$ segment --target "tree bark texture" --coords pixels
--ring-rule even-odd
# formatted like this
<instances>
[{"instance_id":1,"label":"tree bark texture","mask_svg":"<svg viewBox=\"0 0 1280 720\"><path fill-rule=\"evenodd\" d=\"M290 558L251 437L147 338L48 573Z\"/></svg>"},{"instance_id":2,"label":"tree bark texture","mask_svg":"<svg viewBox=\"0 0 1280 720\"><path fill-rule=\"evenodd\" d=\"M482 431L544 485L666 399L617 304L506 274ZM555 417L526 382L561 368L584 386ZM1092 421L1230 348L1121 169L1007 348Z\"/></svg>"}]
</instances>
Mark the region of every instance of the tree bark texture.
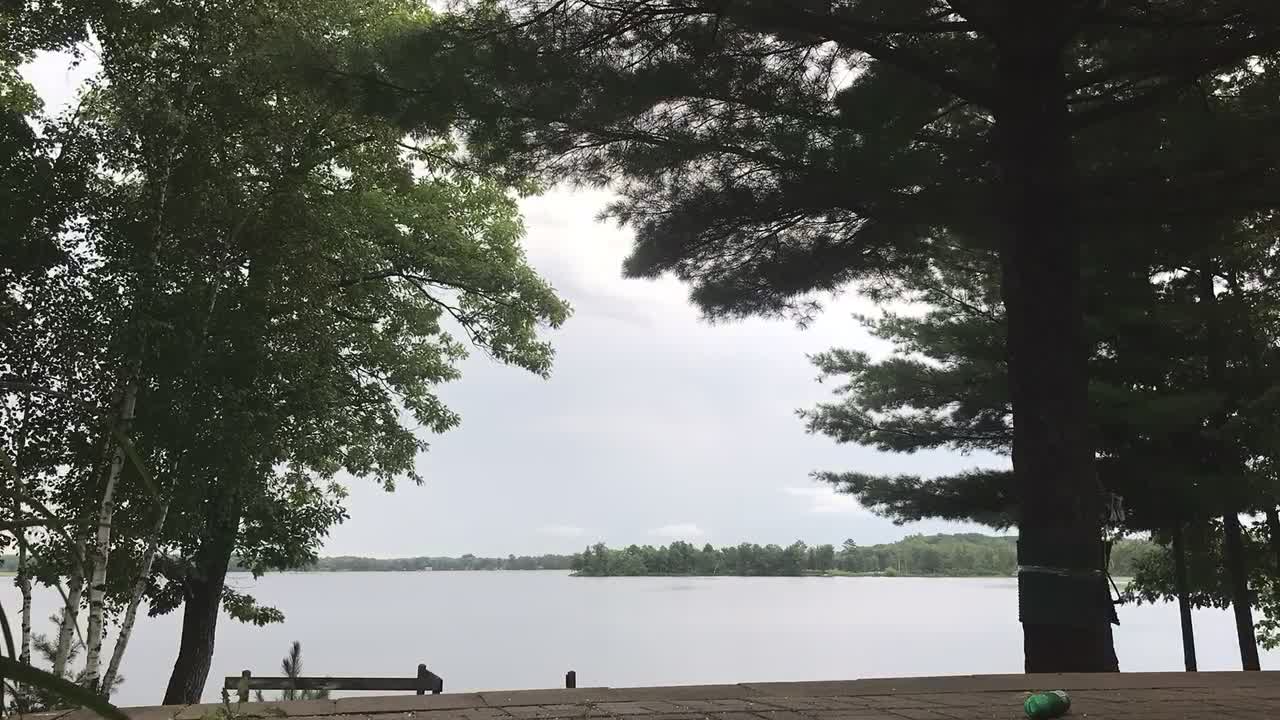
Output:
<instances>
[{"instance_id":1,"label":"tree bark texture","mask_svg":"<svg viewBox=\"0 0 1280 720\"><path fill-rule=\"evenodd\" d=\"M22 527L16 527L13 532L17 548L15 584L19 590L21 599L20 622L20 639L19 662L29 665L31 660L31 639L32 585L31 578L27 571L28 559L27 530ZM24 409L23 417L16 436L13 466L15 473L13 478L20 498L27 491L23 475L24 471L23 462L27 439L29 423L29 405ZM13 516L17 521L25 518L25 502L19 498L13 505Z\"/></svg>"},{"instance_id":2,"label":"tree bark texture","mask_svg":"<svg viewBox=\"0 0 1280 720\"><path fill-rule=\"evenodd\" d=\"M1174 574L1175 588L1178 600L1185 671L1192 672L1197 671L1197 664L1193 624L1189 594L1189 584L1186 557L1184 530L1182 523L1176 523L1172 533L1172 549L1174 557Z\"/></svg>"},{"instance_id":3,"label":"tree bark texture","mask_svg":"<svg viewBox=\"0 0 1280 720\"><path fill-rule=\"evenodd\" d=\"M238 465L232 461L223 471L229 479L224 484L216 478L207 479L204 516L204 535L193 555L190 567L183 581L184 608L179 650L163 700L164 705L200 703L210 669L215 646L216 630L225 580L238 537L241 519L241 484L251 463Z\"/></svg>"},{"instance_id":4,"label":"tree bark texture","mask_svg":"<svg viewBox=\"0 0 1280 720\"><path fill-rule=\"evenodd\" d=\"M998 199L1004 219L1001 247L1002 289L1008 321L1009 379L1014 418L1013 462L1020 503L1019 575L1020 617L1023 627L1026 672L1093 672L1118 670L1111 628L1113 609L1104 573L1101 528L1102 499L1088 423L1087 362L1080 252L1081 233L1062 41L1054 38L1058 21L1049 13L1040 14L1040 3L1012 4L1005 32L1019 39L1003 47L997 63L996 81L999 89L993 142L1002 182Z\"/></svg>"},{"instance_id":5,"label":"tree bark texture","mask_svg":"<svg viewBox=\"0 0 1280 720\"><path fill-rule=\"evenodd\" d=\"M1223 407L1211 420L1203 462L1206 472L1215 477L1220 488L1223 513L1224 566L1227 572L1243 671L1261 670L1252 616L1252 601L1248 586L1248 564L1244 551L1243 533L1239 519L1239 508L1231 482L1244 471L1243 464L1216 434L1226 423L1234 402L1228 391L1225 360L1223 356L1223 330L1216 300L1217 258L1206 253L1197 277L1199 300L1204 307L1205 333L1205 374L1210 388L1220 391L1227 399Z\"/></svg>"},{"instance_id":6,"label":"tree bark texture","mask_svg":"<svg viewBox=\"0 0 1280 720\"><path fill-rule=\"evenodd\" d=\"M68 590L53 666L53 673L61 677L66 673L66 667L70 651L77 629L78 614L83 594L84 583L83 564L87 543L82 539L77 541L74 551L73 570L68 583Z\"/></svg>"},{"instance_id":7,"label":"tree bark texture","mask_svg":"<svg viewBox=\"0 0 1280 720\"><path fill-rule=\"evenodd\" d=\"M132 587L129 603L122 621L107 669L102 678L101 688L111 689L131 637L132 630L136 622L137 612L144 594L159 547L159 538L165 527L169 506L167 502L161 507L137 576Z\"/></svg>"},{"instance_id":8,"label":"tree bark texture","mask_svg":"<svg viewBox=\"0 0 1280 720\"><path fill-rule=\"evenodd\" d=\"M109 436L108 441L114 445L104 484L98 517L92 563L93 570L89 586L89 614L86 633L85 683L92 688L97 686L103 640L106 584L114 509L114 495L127 459L125 447L113 436ZM127 435L135 413L141 364L141 347L137 357L130 365L115 430Z\"/></svg>"},{"instance_id":9,"label":"tree bark texture","mask_svg":"<svg viewBox=\"0 0 1280 720\"><path fill-rule=\"evenodd\" d=\"M1260 662L1252 617L1252 603L1248 586L1248 569L1243 546L1243 533L1237 512L1229 511L1223 515L1224 549L1224 559L1229 579L1232 604L1235 619L1242 669L1248 671L1260 671Z\"/></svg>"},{"instance_id":10,"label":"tree bark texture","mask_svg":"<svg viewBox=\"0 0 1280 720\"><path fill-rule=\"evenodd\" d=\"M221 538L207 538L206 544L197 555L195 566L185 580L183 619L179 652L163 700L163 705L181 705L199 703L207 680L215 647L215 635L220 610L221 596L234 545Z\"/></svg>"},{"instance_id":11,"label":"tree bark texture","mask_svg":"<svg viewBox=\"0 0 1280 720\"><path fill-rule=\"evenodd\" d=\"M17 574L15 581L18 586L21 596L21 612L20 616L21 630L21 640L19 662L29 665L31 661L32 609L32 582L27 570L28 553L25 539L18 543ZM15 531L25 536L25 529L19 529Z\"/></svg>"}]
</instances>

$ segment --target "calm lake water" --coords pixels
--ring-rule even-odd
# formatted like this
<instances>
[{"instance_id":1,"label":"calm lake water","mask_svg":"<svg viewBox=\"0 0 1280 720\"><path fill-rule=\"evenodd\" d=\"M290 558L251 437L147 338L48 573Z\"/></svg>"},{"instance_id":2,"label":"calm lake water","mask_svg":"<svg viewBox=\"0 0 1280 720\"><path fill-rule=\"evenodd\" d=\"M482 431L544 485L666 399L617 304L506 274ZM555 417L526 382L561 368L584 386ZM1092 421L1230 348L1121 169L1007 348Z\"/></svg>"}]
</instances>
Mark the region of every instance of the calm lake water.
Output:
<instances>
[{"instance_id":1,"label":"calm lake water","mask_svg":"<svg viewBox=\"0 0 1280 720\"><path fill-rule=\"evenodd\" d=\"M221 678L248 668L256 674L278 674L279 661L294 638L303 642L305 673L320 675L413 675L420 661L444 678L446 691L558 687L566 670L577 670L580 686L620 686L857 678L861 677L1021 672L1021 635L1016 619L1016 587L1013 579L822 578L573 578L562 572L422 572L274 574L255 581L248 575L231 576L233 584L285 612L287 622L259 629L222 619L206 699L217 699ZM1122 668L1133 672L1182 669L1176 605L1121 607L1116 639ZM140 620L124 663L125 682L115 699L125 705L159 703L176 653L181 613ZM1207 609L1195 615L1200 668L1207 670L1239 669L1231 613ZM37 596L37 631L54 606L56 594ZM4 581L0 596L11 615L18 607L16 589ZM1280 668L1280 653L1263 653L1263 669Z\"/></svg>"}]
</instances>

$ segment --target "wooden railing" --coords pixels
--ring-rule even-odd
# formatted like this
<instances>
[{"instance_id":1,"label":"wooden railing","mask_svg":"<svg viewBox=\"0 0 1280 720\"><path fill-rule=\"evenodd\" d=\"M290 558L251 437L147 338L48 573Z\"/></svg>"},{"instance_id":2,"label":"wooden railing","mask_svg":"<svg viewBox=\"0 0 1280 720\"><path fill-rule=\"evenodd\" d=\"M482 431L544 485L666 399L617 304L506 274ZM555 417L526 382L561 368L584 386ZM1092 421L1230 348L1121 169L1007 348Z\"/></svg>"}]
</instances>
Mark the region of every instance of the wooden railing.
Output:
<instances>
[{"instance_id":1,"label":"wooden railing","mask_svg":"<svg viewBox=\"0 0 1280 720\"><path fill-rule=\"evenodd\" d=\"M415 691L419 696L429 692L439 694L443 689L443 682L441 678L427 669L424 664L419 664L416 677L407 678L396 677L254 677L249 669L244 670L240 676L229 676L225 678L224 689L237 691L239 702L248 702L250 690L283 690L287 689L304 690L358 691Z\"/></svg>"},{"instance_id":2,"label":"wooden railing","mask_svg":"<svg viewBox=\"0 0 1280 720\"><path fill-rule=\"evenodd\" d=\"M419 664L416 677L410 678L376 677L254 677L247 668L240 676L227 676L224 681L224 689L238 691L239 702L248 702L251 690L283 690L288 689L305 690L358 691L415 691L419 696L426 693L439 694L443 691L443 682L441 678L427 669L424 664ZM577 686L576 671L570 670L565 674L565 688L574 690Z\"/></svg>"}]
</instances>

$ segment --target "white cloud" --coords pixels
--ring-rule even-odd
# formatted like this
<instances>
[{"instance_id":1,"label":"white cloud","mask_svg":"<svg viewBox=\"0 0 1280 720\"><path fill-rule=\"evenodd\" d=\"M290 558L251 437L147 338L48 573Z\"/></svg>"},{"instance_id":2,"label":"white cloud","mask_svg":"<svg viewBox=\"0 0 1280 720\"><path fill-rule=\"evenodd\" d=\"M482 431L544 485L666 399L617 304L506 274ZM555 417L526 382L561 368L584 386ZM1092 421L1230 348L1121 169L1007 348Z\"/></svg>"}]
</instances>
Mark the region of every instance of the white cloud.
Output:
<instances>
[{"instance_id":1,"label":"white cloud","mask_svg":"<svg viewBox=\"0 0 1280 720\"><path fill-rule=\"evenodd\" d=\"M550 536L564 538L576 538L584 536L586 532L585 528L569 525L557 525L556 524L543 526L539 528L537 533Z\"/></svg>"},{"instance_id":2,"label":"white cloud","mask_svg":"<svg viewBox=\"0 0 1280 720\"><path fill-rule=\"evenodd\" d=\"M868 512L858 502L854 496L837 492L829 486L815 486L811 487L787 487L782 490L789 495L811 499L809 511L813 513L826 514L855 514Z\"/></svg>"},{"instance_id":3,"label":"white cloud","mask_svg":"<svg viewBox=\"0 0 1280 720\"><path fill-rule=\"evenodd\" d=\"M20 73L35 89L43 101L47 115L55 116L68 110L76 99L85 82L97 74L101 68L97 58L96 42L94 46L81 45L86 51L78 59L71 52L39 52L31 62L20 67Z\"/></svg>"},{"instance_id":4,"label":"white cloud","mask_svg":"<svg viewBox=\"0 0 1280 720\"><path fill-rule=\"evenodd\" d=\"M706 535L705 531L697 525L693 523L677 523L654 528L649 531L650 534L656 536L674 540L685 540L702 537Z\"/></svg>"}]
</instances>

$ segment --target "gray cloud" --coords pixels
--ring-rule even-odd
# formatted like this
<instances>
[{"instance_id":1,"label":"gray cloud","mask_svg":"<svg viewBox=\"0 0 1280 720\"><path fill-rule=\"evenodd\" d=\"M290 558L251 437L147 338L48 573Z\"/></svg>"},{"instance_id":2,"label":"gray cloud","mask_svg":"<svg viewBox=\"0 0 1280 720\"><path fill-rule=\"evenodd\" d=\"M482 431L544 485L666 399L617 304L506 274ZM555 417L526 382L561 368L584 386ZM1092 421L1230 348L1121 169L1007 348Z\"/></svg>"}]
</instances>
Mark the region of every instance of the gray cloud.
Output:
<instances>
[{"instance_id":1,"label":"gray cloud","mask_svg":"<svg viewBox=\"0 0 1280 720\"><path fill-rule=\"evenodd\" d=\"M829 486L787 487L783 489L786 494L795 497L806 498L809 502L809 512L820 514L870 514L867 510L861 506L853 496L839 493Z\"/></svg>"},{"instance_id":2,"label":"gray cloud","mask_svg":"<svg viewBox=\"0 0 1280 720\"><path fill-rule=\"evenodd\" d=\"M648 534L666 540L693 540L705 537L707 532L694 523L685 522L666 525L651 529Z\"/></svg>"},{"instance_id":3,"label":"gray cloud","mask_svg":"<svg viewBox=\"0 0 1280 720\"><path fill-rule=\"evenodd\" d=\"M538 528L538 533L552 537L565 538L578 538L583 537L587 534L587 530L581 527L570 525L549 525Z\"/></svg>"}]
</instances>

